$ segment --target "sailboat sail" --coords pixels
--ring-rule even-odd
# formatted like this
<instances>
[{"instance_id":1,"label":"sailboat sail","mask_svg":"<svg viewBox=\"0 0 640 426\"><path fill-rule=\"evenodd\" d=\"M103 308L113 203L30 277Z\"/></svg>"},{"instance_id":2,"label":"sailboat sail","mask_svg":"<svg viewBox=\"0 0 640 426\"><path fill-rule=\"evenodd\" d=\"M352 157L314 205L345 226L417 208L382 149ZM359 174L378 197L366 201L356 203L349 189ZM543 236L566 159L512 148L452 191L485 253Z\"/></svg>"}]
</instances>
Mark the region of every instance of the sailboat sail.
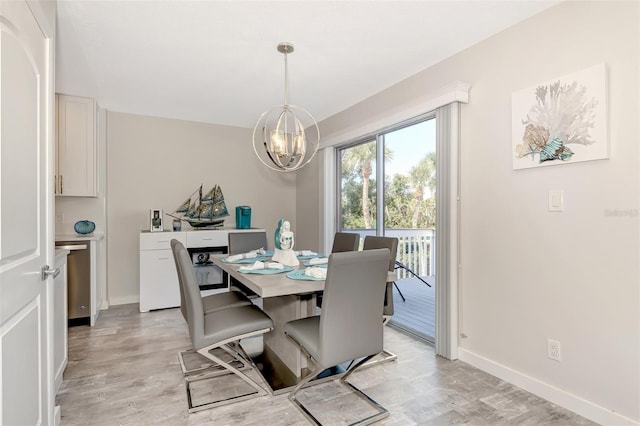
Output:
<instances>
[{"instance_id":1,"label":"sailboat sail","mask_svg":"<svg viewBox=\"0 0 640 426\"><path fill-rule=\"evenodd\" d=\"M186 200L177 208L175 212L169 214L169 216L186 221L193 227L208 227L223 226L224 218L229 215L221 188L217 184L203 195L202 184L198 189L192 193L190 197Z\"/></svg>"},{"instance_id":2,"label":"sailboat sail","mask_svg":"<svg viewBox=\"0 0 640 426\"><path fill-rule=\"evenodd\" d=\"M192 199L188 198L180 205L176 211L176 213L184 213L188 212L190 206L191 200Z\"/></svg>"},{"instance_id":3,"label":"sailboat sail","mask_svg":"<svg viewBox=\"0 0 640 426\"><path fill-rule=\"evenodd\" d=\"M210 203L214 201L214 195L216 187L218 187L216 184L213 188L202 197L202 203Z\"/></svg>"}]
</instances>

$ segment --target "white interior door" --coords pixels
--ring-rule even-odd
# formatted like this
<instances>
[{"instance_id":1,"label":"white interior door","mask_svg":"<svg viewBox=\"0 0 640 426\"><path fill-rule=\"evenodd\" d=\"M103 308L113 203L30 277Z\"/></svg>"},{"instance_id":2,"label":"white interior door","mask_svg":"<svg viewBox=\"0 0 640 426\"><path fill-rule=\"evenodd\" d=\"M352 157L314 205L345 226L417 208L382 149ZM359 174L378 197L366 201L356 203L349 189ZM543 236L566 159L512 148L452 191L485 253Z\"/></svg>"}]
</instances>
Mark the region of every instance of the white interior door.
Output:
<instances>
[{"instance_id":1,"label":"white interior door","mask_svg":"<svg viewBox=\"0 0 640 426\"><path fill-rule=\"evenodd\" d=\"M51 195L49 195L51 167L52 129L51 50L53 45L42 32L29 4L24 1L4 1L0 1L0 90L1 140L0 159L0 328L1 387L0 424L11 425L52 424L53 401L52 362L49 335L49 296L53 278L42 279L41 268L49 261L53 266L53 248L51 226Z\"/></svg>"}]
</instances>

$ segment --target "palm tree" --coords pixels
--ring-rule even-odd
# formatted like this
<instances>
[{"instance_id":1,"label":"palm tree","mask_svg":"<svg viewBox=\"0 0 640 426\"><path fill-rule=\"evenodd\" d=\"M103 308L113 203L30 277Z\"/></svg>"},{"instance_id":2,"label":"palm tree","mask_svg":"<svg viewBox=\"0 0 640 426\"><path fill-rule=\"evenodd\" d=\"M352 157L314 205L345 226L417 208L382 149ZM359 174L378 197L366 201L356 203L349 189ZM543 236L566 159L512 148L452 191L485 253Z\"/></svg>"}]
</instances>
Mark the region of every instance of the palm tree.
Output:
<instances>
[{"instance_id":1,"label":"palm tree","mask_svg":"<svg viewBox=\"0 0 640 426\"><path fill-rule=\"evenodd\" d=\"M373 216L371 212L371 203L369 197L369 180L373 172L372 165L376 157L376 143L373 141L368 143L364 143L350 148L346 151L342 161L343 172L347 174L356 173L360 175L362 179L362 211L365 227L365 229L372 229ZM386 147L384 155L385 160L392 158L392 154Z\"/></svg>"},{"instance_id":2,"label":"palm tree","mask_svg":"<svg viewBox=\"0 0 640 426\"><path fill-rule=\"evenodd\" d=\"M435 191L436 180L435 176L436 168L435 164L436 160L435 152L430 152L415 166L409 171L409 178L414 190L414 206L412 218L412 228L418 228L418 222L420 213L420 209L424 195L424 188L428 187L432 196Z\"/></svg>"}]
</instances>

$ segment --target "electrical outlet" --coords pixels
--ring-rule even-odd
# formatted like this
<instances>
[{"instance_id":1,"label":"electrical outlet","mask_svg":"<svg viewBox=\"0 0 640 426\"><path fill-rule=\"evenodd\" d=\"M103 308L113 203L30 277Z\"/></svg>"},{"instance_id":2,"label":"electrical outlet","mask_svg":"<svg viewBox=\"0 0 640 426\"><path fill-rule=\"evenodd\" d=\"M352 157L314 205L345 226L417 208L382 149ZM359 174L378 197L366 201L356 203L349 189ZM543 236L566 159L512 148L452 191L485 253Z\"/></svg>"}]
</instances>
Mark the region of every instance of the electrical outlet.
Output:
<instances>
[{"instance_id":1,"label":"electrical outlet","mask_svg":"<svg viewBox=\"0 0 640 426\"><path fill-rule=\"evenodd\" d=\"M64 213L56 213L55 217L56 221L56 223L63 223L64 221Z\"/></svg>"},{"instance_id":2,"label":"electrical outlet","mask_svg":"<svg viewBox=\"0 0 640 426\"><path fill-rule=\"evenodd\" d=\"M547 350L547 354L548 358L560 362L561 360L561 345L559 341L548 339Z\"/></svg>"}]
</instances>

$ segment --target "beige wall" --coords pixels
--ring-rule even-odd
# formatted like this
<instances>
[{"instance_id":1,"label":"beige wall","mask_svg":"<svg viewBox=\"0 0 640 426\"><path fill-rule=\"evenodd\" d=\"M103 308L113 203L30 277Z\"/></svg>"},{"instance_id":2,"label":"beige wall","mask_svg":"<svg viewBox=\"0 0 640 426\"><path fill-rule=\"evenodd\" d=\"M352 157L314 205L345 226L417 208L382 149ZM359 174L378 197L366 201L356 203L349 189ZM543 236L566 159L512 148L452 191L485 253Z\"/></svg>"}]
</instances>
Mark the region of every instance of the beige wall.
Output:
<instances>
[{"instance_id":1,"label":"beige wall","mask_svg":"<svg viewBox=\"0 0 640 426\"><path fill-rule=\"evenodd\" d=\"M416 98L457 80L471 83L470 102L461 108L461 233L460 330L468 337L460 341L461 357L484 368L528 385L530 389L597 419L640 420L640 402L639 217L638 110L639 90L638 2L566 2L466 50L321 123L323 135L337 134L351 127L361 126L410 106ZM511 92L604 62L608 65L610 159L517 171L512 170L511 149ZM305 183L305 191L298 190L298 217L320 211L321 205ZM547 196L550 189L564 189L565 212L547 213ZM548 337L562 342L562 363L547 359L546 347ZM631 216L612 216L606 212L617 210L629 211Z\"/></svg>"},{"instance_id":2,"label":"beige wall","mask_svg":"<svg viewBox=\"0 0 640 426\"><path fill-rule=\"evenodd\" d=\"M320 223L320 209L316 207L321 202L320 195L320 186L318 178L320 161L321 155L316 155L310 163L303 168L296 172L297 176L296 189L297 196L296 201L296 212L295 225L296 229L295 240L295 246L301 249L323 250L320 244L318 223ZM312 201L308 201L311 197Z\"/></svg>"},{"instance_id":3,"label":"beige wall","mask_svg":"<svg viewBox=\"0 0 640 426\"><path fill-rule=\"evenodd\" d=\"M252 226L266 228L271 236L280 217L294 219L296 205L295 174L283 174L269 170L256 159L251 143L251 129L247 129L113 112L108 113L108 188L109 194L107 206L108 240L108 297L111 304L116 304L137 302L139 297L139 231L149 228L149 209L158 208L170 213L202 183L206 187L218 184L222 187L226 203L231 215L225 220L225 226L235 227L235 206L248 205L252 207ZM165 229L171 229L170 219L165 214Z\"/></svg>"}]
</instances>

